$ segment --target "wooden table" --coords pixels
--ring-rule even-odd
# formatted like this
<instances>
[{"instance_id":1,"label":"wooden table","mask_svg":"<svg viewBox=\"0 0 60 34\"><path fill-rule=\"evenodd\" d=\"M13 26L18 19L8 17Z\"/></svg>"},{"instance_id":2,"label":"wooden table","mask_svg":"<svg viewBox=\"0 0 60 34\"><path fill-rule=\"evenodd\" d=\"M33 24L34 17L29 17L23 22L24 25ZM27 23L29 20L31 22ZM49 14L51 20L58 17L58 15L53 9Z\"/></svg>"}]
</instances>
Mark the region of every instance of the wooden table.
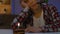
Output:
<instances>
[{"instance_id":1,"label":"wooden table","mask_svg":"<svg viewBox=\"0 0 60 34\"><path fill-rule=\"evenodd\" d=\"M24 32L15 32L12 34L24 34Z\"/></svg>"},{"instance_id":2,"label":"wooden table","mask_svg":"<svg viewBox=\"0 0 60 34\"><path fill-rule=\"evenodd\" d=\"M24 34L24 29L15 29L17 30L13 30L13 34Z\"/></svg>"}]
</instances>

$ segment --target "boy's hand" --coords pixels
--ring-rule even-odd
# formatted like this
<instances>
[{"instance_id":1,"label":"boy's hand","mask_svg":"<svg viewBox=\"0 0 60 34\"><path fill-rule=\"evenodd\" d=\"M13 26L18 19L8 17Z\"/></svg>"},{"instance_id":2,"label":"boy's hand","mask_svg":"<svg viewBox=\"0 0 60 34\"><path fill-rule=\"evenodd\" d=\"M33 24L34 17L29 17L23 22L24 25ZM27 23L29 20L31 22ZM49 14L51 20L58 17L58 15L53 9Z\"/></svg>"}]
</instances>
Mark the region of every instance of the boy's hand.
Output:
<instances>
[{"instance_id":1,"label":"boy's hand","mask_svg":"<svg viewBox=\"0 0 60 34\"><path fill-rule=\"evenodd\" d=\"M41 32L42 30L42 28L37 28L33 27L29 27L25 29L25 32Z\"/></svg>"}]
</instances>

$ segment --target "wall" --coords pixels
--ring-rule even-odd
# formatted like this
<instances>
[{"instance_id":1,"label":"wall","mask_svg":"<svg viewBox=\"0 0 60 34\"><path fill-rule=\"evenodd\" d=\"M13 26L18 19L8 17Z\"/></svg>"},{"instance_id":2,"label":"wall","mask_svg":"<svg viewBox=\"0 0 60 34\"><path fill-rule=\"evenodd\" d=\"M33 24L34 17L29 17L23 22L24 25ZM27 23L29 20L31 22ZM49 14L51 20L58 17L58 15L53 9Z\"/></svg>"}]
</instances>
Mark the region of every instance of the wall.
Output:
<instances>
[{"instance_id":1,"label":"wall","mask_svg":"<svg viewBox=\"0 0 60 34\"><path fill-rule=\"evenodd\" d=\"M12 0L12 6L13 10L12 8L12 14L19 14L21 10L21 7L19 3L19 0ZM56 6L58 10L59 13L60 11L60 0L49 0L49 4L52 4Z\"/></svg>"}]
</instances>

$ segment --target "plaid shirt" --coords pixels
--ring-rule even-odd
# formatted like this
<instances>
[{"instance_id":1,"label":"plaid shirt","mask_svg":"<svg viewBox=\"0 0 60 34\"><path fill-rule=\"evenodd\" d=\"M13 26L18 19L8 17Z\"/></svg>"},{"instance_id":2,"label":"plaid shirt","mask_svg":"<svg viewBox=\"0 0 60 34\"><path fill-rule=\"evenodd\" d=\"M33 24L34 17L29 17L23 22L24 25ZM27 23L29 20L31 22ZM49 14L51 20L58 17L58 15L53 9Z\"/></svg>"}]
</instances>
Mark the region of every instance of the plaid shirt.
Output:
<instances>
[{"instance_id":1,"label":"plaid shirt","mask_svg":"<svg viewBox=\"0 0 60 34\"><path fill-rule=\"evenodd\" d=\"M56 32L60 31L60 18L57 12L57 10L55 6L46 4L43 3L42 7L43 9L43 17L45 21L45 26L43 28L42 32ZM15 19L15 22L14 20L12 27L13 25L13 29L17 28L16 27L16 25L19 21L19 23L23 23L23 25L26 29L27 25L29 25L33 26L33 18L31 17L33 17L32 13L29 12L31 11L25 12L22 11L19 16Z\"/></svg>"}]
</instances>

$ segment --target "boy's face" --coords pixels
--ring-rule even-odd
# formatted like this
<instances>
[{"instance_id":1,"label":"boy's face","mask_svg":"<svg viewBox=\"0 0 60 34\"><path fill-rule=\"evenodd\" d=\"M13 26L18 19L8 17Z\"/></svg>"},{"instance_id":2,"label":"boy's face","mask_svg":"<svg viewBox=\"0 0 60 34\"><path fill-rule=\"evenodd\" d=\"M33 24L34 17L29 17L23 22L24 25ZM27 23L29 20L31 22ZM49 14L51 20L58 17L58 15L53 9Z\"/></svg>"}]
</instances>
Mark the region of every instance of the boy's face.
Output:
<instances>
[{"instance_id":1,"label":"boy's face","mask_svg":"<svg viewBox=\"0 0 60 34\"><path fill-rule=\"evenodd\" d=\"M23 0L29 7L33 7L37 2L36 0Z\"/></svg>"},{"instance_id":2,"label":"boy's face","mask_svg":"<svg viewBox=\"0 0 60 34\"><path fill-rule=\"evenodd\" d=\"M22 0L22 2L21 3L23 7L27 7L27 6L31 8L32 10L36 10L40 7L38 7L39 5L37 3L38 0ZM44 0L40 0L40 2L42 1Z\"/></svg>"},{"instance_id":3,"label":"boy's face","mask_svg":"<svg viewBox=\"0 0 60 34\"><path fill-rule=\"evenodd\" d=\"M27 7L27 6L33 9L37 7L36 3L37 5L37 1L35 0L22 0L21 4L23 7Z\"/></svg>"},{"instance_id":4,"label":"boy's face","mask_svg":"<svg viewBox=\"0 0 60 34\"><path fill-rule=\"evenodd\" d=\"M29 7L30 5L30 7L38 2L41 3L45 1L43 0L23 0L23 2L25 2Z\"/></svg>"}]
</instances>

